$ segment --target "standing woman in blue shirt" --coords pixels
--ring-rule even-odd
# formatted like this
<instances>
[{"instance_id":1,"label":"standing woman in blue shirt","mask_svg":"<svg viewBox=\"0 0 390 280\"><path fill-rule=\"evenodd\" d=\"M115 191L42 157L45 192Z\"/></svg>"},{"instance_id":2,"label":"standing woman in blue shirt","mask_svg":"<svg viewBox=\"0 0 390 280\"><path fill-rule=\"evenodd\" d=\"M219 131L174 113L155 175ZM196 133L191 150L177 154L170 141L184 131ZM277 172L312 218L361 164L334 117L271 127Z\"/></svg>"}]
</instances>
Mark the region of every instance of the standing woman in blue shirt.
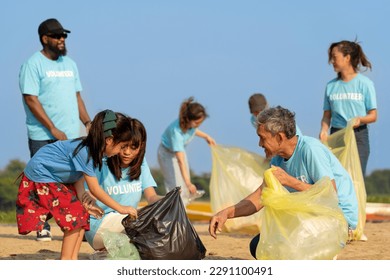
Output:
<instances>
[{"instance_id":1,"label":"standing woman in blue shirt","mask_svg":"<svg viewBox=\"0 0 390 280\"><path fill-rule=\"evenodd\" d=\"M369 142L369 136L367 124L374 123L377 119L377 113L376 94L373 82L365 76L359 73L361 66L372 69L371 65L358 42L340 41L331 44L328 50L328 60L333 66L336 73L337 71L337 77L329 82L326 87L323 108L324 112L321 124L321 129L319 137L322 142L327 140L329 127L331 134L346 127L349 120L355 118L354 130L363 174L365 177L367 163L370 151Z\"/></svg>"},{"instance_id":2,"label":"standing woman in blue shirt","mask_svg":"<svg viewBox=\"0 0 390 280\"><path fill-rule=\"evenodd\" d=\"M204 106L194 101L194 97L190 97L181 104L179 115L179 118L174 121L167 127L162 136L162 140L158 150L158 159L161 171L164 178L165 189L168 192L178 186L181 186L181 197L185 205L188 204L190 196L196 194L197 190L196 186L191 181L190 174L190 170L185 149L186 145L196 136L200 137L206 140L209 145L213 145L216 144L215 140L207 134L198 128L208 116L204 107Z\"/></svg>"}]
</instances>

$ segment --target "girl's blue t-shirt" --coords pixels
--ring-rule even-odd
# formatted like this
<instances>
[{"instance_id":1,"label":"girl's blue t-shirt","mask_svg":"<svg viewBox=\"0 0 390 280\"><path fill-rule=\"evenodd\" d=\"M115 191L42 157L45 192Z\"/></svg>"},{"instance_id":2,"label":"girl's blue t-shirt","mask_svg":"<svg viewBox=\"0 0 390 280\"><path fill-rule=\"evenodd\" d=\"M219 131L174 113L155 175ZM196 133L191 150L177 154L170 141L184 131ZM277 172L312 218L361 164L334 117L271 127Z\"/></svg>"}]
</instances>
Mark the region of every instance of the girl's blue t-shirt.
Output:
<instances>
[{"instance_id":1,"label":"girl's blue t-shirt","mask_svg":"<svg viewBox=\"0 0 390 280\"><path fill-rule=\"evenodd\" d=\"M179 119L177 119L169 125L162 135L162 145L169 150L173 152L184 152L186 146L189 142L193 140L194 136L195 136L196 130L195 128L190 128L185 132L184 133L180 127L179 123Z\"/></svg>"},{"instance_id":2,"label":"girl's blue t-shirt","mask_svg":"<svg viewBox=\"0 0 390 280\"><path fill-rule=\"evenodd\" d=\"M24 173L29 179L35 182L46 183L52 182L69 183L74 183L82 177L84 173L95 178L96 175L94 171L93 162L92 158L88 158L88 148L84 147L73 157L73 153L76 147L80 144L81 140L65 140L63 141L58 141L44 146L38 150L34 156L30 159L25 168Z\"/></svg>"},{"instance_id":3,"label":"girl's blue t-shirt","mask_svg":"<svg viewBox=\"0 0 390 280\"><path fill-rule=\"evenodd\" d=\"M149 187L156 187L157 185L152 175L149 167L145 158L141 166L141 174L138 180L131 180L128 174L129 168L122 169L122 178L118 181L109 169L106 160L103 160L103 165L101 170L95 169L97 179L102 189L112 198L121 205L130 206L137 208L139 202L145 189ZM97 219L90 215L90 231L86 231L86 237L89 243L92 244L94 237L105 217L109 213L116 211L97 200L97 205L103 209L104 213L102 219ZM87 184L84 188L88 189Z\"/></svg>"}]
</instances>

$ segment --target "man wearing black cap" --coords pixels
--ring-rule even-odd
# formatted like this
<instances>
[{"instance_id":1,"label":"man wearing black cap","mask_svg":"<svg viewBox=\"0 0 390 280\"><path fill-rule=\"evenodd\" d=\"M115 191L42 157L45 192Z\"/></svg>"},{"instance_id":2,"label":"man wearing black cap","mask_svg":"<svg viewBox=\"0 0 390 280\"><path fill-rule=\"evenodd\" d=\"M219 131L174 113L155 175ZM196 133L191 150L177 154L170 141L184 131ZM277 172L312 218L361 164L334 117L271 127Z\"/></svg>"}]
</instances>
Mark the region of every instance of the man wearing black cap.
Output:
<instances>
[{"instance_id":1,"label":"man wearing black cap","mask_svg":"<svg viewBox=\"0 0 390 280\"><path fill-rule=\"evenodd\" d=\"M26 121L28 136L28 142L31 158L42 146L59 140L74 139L80 137L80 120L88 130L90 123L90 118L80 93L82 89L76 64L73 60L66 56L67 51L65 41L70 31L63 28L59 21L52 18L44 21L39 25L38 32L43 49L35 53L22 65L19 75L19 84L21 92L23 95L23 103L26 114ZM37 232L37 241L51 241L50 225L46 221L41 232Z\"/></svg>"}]
</instances>

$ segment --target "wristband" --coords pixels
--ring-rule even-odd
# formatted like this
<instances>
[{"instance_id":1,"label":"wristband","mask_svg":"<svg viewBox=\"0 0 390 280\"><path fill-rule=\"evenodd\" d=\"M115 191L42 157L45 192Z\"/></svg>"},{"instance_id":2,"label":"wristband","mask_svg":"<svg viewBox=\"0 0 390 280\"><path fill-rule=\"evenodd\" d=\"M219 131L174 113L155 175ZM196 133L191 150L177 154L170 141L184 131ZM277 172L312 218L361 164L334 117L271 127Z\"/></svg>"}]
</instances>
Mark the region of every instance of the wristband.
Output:
<instances>
[{"instance_id":1,"label":"wristband","mask_svg":"<svg viewBox=\"0 0 390 280\"><path fill-rule=\"evenodd\" d=\"M91 124L91 121L89 120L85 122L84 123L85 128L90 122Z\"/></svg>"}]
</instances>

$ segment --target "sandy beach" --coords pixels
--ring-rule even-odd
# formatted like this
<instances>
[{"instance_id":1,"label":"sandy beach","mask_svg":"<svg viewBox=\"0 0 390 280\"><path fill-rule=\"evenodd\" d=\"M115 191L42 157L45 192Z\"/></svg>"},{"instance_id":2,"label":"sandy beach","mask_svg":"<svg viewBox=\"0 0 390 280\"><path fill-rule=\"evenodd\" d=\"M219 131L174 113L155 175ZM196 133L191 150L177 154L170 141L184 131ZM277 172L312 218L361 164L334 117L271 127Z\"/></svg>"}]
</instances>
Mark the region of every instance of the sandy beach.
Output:
<instances>
[{"instance_id":1,"label":"sandy beach","mask_svg":"<svg viewBox=\"0 0 390 280\"><path fill-rule=\"evenodd\" d=\"M62 233L57 225L52 225L53 240L50 242L36 242L34 232L24 236L18 234L16 225L0 225L0 226L0 260L54 260L59 258L62 241ZM368 239L366 242L359 241L355 241L347 245L338 255L338 260L390 260L390 222L386 221L378 221L374 222L367 222L365 229L365 233ZM216 240L211 237L208 232L208 223L204 222L195 222L194 226L207 250L205 260L251 260L253 259L249 252L248 245L252 237L252 235L236 233L221 233ZM87 242L83 242L78 259L84 260L88 260L90 255L94 251Z\"/></svg>"}]
</instances>

